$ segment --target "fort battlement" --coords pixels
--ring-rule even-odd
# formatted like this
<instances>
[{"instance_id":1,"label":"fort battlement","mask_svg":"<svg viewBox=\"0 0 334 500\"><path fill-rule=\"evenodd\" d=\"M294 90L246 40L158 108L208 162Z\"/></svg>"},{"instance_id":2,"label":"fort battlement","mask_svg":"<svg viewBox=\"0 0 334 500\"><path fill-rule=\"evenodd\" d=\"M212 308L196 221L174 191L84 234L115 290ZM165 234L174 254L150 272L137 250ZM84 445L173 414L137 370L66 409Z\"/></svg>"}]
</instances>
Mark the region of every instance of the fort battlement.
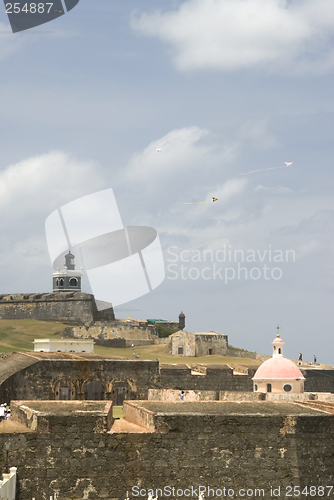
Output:
<instances>
[{"instance_id":1,"label":"fort battlement","mask_svg":"<svg viewBox=\"0 0 334 500\"><path fill-rule=\"evenodd\" d=\"M11 294L0 295L0 319L32 319L46 321L56 321L76 324L91 323L95 321L106 320L115 320L114 312L112 307L98 312L95 300L94 295L81 292L55 292L53 293L33 293Z\"/></svg>"},{"instance_id":2,"label":"fort battlement","mask_svg":"<svg viewBox=\"0 0 334 500\"><path fill-rule=\"evenodd\" d=\"M52 402L16 401L12 420L4 424L20 425L19 430L0 433L0 448L9 439L11 444L10 459L18 468L18 485L17 500L29 499L46 500L56 492L59 498L107 499L123 500L128 492L139 485L142 493L138 498L148 498L143 493L145 488L162 489L168 485L178 490L178 499L198 498L198 494L189 497L188 488L211 487L211 495L205 493L205 498L240 498L239 491L258 491L246 498L287 498L297 483L300 489L313 487L312 493L304 498L323 498L324 485L333 485L334 476L333 465L334 441L333 427L334 415L317 409L292 403L252 402L193 402L164 403L155 401L131 401L124 404L125 419L112 421L110 408L102 402L83 401L74 403L70 401ZM235 491L234 495L212 494L213 489L219 491L224 487ZM270 486L281 489L279 494L271 495ZM158 494L159 498L176 498L176 495ZM0 467L5 465L5 453L0 455Z\"/></svg>"},{"instance_id":3,"label":"fort battlement","mask_svg":"<svg viewBox=\"0 0 334 500\"><path fill-rule=\"evenodd\" d=\"M157 361L141 360L122 360L94 353L53 353L32 351L12 354L2 358L0 368L0 401L8 401L17 399L42 400L54 400L66 398L72 400L90 398L91 393L99 393L99 399L113 400L116 405L122 404L124 399L149 399L149 391L160 399L166 391L193 391L199 394L199 399L222 400L224 391L232 391L253 394L252 381L256 368L250 366L241 374L228 365L211 365L161 364ZM334 370L304 369L303 373L305 377L305 392L334 393Z\"/></svg>"}]
</instances>

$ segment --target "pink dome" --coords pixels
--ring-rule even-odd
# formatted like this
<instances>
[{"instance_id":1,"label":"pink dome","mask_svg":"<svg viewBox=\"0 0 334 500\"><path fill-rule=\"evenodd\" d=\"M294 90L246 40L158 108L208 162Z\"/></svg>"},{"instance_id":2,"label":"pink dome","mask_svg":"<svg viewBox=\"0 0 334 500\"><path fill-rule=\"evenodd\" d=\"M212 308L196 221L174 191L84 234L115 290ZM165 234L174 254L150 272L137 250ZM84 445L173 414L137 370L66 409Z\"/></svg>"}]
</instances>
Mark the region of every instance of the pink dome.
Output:
<instances>
[{"instance_id":1,"label":"pink dome","mask_svg":"<svg viewBox=\"0 0 334 500\"><path fill-rule=\"evenodd\" d=\"M273 343L275 343L279 342L284 343L282 339L280 337L276 337L273 341Z\"/></svg>"},{"instance_id":2,"label":"pink dome","mask_svg":"<svg viewBox=\"0 0 334 500\"><path fill-rule=\"evenodd\" d=\"M254 375L253 380L275 380L289 379L287 380L296 379L304 379L303 375L299 369L291 360L287 359L282 356L275 356L265 361L259 368Z\"/></svg>"}]
</instances>

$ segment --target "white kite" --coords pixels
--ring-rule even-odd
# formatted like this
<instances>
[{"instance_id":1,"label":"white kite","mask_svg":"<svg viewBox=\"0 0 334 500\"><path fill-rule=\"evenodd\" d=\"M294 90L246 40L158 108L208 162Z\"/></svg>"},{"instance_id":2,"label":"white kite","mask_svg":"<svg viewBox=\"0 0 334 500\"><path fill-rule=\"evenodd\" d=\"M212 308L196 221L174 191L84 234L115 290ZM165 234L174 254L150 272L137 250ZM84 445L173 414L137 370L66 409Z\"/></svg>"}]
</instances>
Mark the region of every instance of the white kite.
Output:
<instances>
[{"instance_id":1,"label":"white kite","mask_svg":"<svg viewBox=\"0 0 334 500\"><path fill-rule=\"evenodd\" d=\"M208 203L212 203L218 200L218 198L212 197L212 200L210 201L194 202L176 202L179 204L199 204Z\"/></svg>"},{"instance_id":2,"label":"white kite","mask_svg":"<svg viewBox=\"0 0 334 500\"><path fill-rule=\"evenodd\" d=\"M290 166L294 162L284 162L285 164L284 166L274 167L267 168L263 169L259 169L247 172L248 173L242 173L238 175L248 175L255 172L270 170L275 169L286 168Z\"/></svg>"}]
</instances>

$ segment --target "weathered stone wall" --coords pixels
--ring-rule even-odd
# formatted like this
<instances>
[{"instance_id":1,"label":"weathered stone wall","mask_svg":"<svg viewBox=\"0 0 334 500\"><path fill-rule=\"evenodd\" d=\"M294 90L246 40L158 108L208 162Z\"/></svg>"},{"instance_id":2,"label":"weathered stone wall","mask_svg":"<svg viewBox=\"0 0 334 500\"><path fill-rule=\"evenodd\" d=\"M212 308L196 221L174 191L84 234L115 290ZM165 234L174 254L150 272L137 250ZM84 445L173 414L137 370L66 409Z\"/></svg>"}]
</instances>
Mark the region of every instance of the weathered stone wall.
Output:
<instances>
[{"instance_id":1,"label":"weathered stone wall","mask_svg":"<svg viewBox=\"0 0 334 500\"><path fill-rule=\"evenodd\" d=\"M161 388L170 388L182 390L223 391L243 391L241 392L253 391L252 379L257 368L249 369L247 374L233 375L233 369L225 365L211 365L203 366L204 373L199 374L193 374L191 368L186 365L161 365L160 370L160 382Z\"/></svg>"},{"instance_id":2,"label":"weathered stone wall","mask_svg":"<svg viewBox=\"0 0 334 500\"><path fill-rule=\"evenodd\" d=\"M47 321L61 321L78 323L89 323L98 318L100 313L97 310L93 295L80 292L61 292L57 293L25 294L0 295L0 319L31 319ZM113 315L113 311L108 309L109 313Z\"/></svg>"},{"instance_id":3,"label":"weathered stone wall","mask_svg":"<svg viewBox=\"0 0 334 500\"><path fill-rule=\"evenodd\" d=\"M305 379L304 388L305 392L327 392L334 393L334 370L310 369L304 369L300 367L301 370Z\"/></svg>"},{"instance_id":4,"label":"weathered stone wall","mask_svg":"<svg viewBox=\"0 0 334 500\"><path fill-rule=\"evenodd\" d=\"M58 398L63 399L57 392L60 387L67 387L70 392L71 399L85 399L85 385L93 381L100 382L103 395L101 399L115 400L117 391L124 387L124 398L129 399L147 399L149 389L185 391L224 391L253 392L252 378L257 367L240 367L235 370L226 365L206 365L200 364L189 366L185 364L177 365L161 364L157 361L109 359L76 354L68 356L64 354L31 352L24 354L17 353L4 357L0 369L0 401L5 402L15 399L33 400L38 399L53 400ZM314 370L304 370L308 383L308 393L334 393L334 389L328 381L332 381L334 377L334 372L330 370L316 370L316 377L312 377Z\"/></svg>"},{"instance_id":5,"label":"weathered stone wall","mask_svg":"<svg viewBox=\"0 0 334 500\"><path fill-rule=\"evenodd\" d=\"M103 387L105 400L116 400L117 387L121 386L125 388L125 395L127 399L146 399L148 395L148 388L156 386L159 376L159 363L154 361L106 360L93 360L45 359L37 362L23 369L4 380L0 386L0 401L21 400L52 400L57 399L57 392L60 386L71 387L71 399L84 399L85 384L92 381L100 381Z\"/></svg>"},{"instance_id":6,"label":"weathered stone wall","mask_svg":"<svg viewBox=\"0 0 334 500\"><path fill-rule=\"evenodd\" d=\"M176 402L180 401L182 391L175 389L149 389L148 394L148 400L157 401L172 402ZM219 400L219 391L211 391L189 390L184 392L184 401L215 401ZM245 394L254 394L252 393L242 393Z\"/></svg>"},{"instance_id":7,"label":"weathered stone wall","mask_svg":"<svg viewBox=\"0 0 334 500\"><path fill-rule=\"evenodd\" d=\"M86 422L73 414L66 425L56 417L52 417L53 428L48 433L0 434L0 448L4 449L4 442L10 440L10 466L14 464L18 469L17 500L24 500L34 498L47 500L56 492L59 498L112 499L123 500L128 490L130 498L134 498L132 487L139 485L142 489L172 487L185 489L202 485L211 488L234 488L237 498L239 488L264 489L264 495L256 494L264 499L286 498L286 486L297 486L301 488L322 485L333 485L334 477L333 461L334 451L334 434L333 417L326 415L292 417L272 415L170 415L164 418L170 432L109 434L93 431L91 422ZM274 498L270 493L270 486L282 489ZM302 498L323 498L323 495L311 494ZM169 497L183 500L187 496L174 494ZM4 467L4 453L0 457L0 466ZM159 494L159 498L168 498L167 495ZM136 498L148 498L148 494ZM192 498L198 498L198 493Z\"/></svg>"},{"instance_id":8,"label":"weathered stone wall","mask_svg":"<svg viewBox=\"0 0 334 500\"><path fill-rule=\"evenodd\" d=\"M96 340L98 345L99 342L114 339L124 339L127 347L133 343L137 345L153 344L157 337L157 333L154 327L143 322L143 324L137 321L125 322L114 320L116 321L100 322L97 321L91 324L69 327L62 332L64 336L72 338L91 338ZM103 346L107 344L99 344Z\"/></svg>"}]
</instances>

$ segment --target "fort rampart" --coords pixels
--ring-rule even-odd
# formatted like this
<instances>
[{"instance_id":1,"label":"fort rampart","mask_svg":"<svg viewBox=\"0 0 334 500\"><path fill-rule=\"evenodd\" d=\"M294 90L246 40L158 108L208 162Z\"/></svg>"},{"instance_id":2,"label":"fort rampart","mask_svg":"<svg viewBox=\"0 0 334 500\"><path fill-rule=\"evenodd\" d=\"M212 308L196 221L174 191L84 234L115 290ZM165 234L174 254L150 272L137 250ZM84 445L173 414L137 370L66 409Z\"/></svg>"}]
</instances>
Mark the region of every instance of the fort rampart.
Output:
<instances>
[{"instance_id":1,"label":"fort rampart","mask_svg":"<svg viewBox=\"0 0 334 500\"><path fill-rule=\"evenodd\" d=\"M153 402L148 405L143 402L142 414L148 412L153 431L111 433L96 425L98 415L94 417L87 412L86 418L79 412L74 412L64 421L64 416L50 412L44 415L45 423L44 432L21 432L0 434L0 448L8 439L11 443L10 463L18 468L18 483L17 500L24 500L33 498L47 500L56 493L60 499L68 498L118 500L124 500L128 491L130 499L148 497L147 489L162 489L166 486L184 491L192 487L198 491L189 497L197 500L199 486L209 487L215 490L224 488L234 490L236 498L240 489L263 490L263 494L256 495L269 500L273 498L270 487L281 488L274 498L283 499L291 487L306 488L333 485L334 477L333 461L334 451L334 416L292 404L254 403L209 403L211 410L203 403L193 403L194 407L187 403L178 403L171 408ZM161 493L158 498L189 498L188 494L168 495ZM312 495L304 498L321 498L312 491ZM147 494L134 495L139 488ZM1 466L4 466L4 455L0 454ZM211 494L211 499L219 496Z\"/></svg>"},{"instance_id":2,"label":"fort rampart","mask_svg":"<svg viewBox=\"0 0 334 500\"><path fill-rule=\"evenodd\" d=\"M27 352L8 355L1 359L0 370L0 401L21 400L51 400L60 399L83 400L89 397L117 401L122 404L123 399L147 399L149 389L161 390L166 389L190 391L211 391L214 395L211 399L218 399L219 391L253 392L252 378L257 367L244 367L243 374L240 367L237 371L227 365L175 365L161 364L157 361L115 359L87 353L57 353ZM334 393L334 370L321 370L303 369L303 373L306 378L305 392ZM95 383L95 397L92 396L87 387L91 383ZM67 396L61 394L62 388L66 388Z\"/></svg>"},{"instance_id":3,"label":"fort rampart","mask_svg":"<svg viewBox=\"0 0 334 500\"><path fill-rule=\"evenodd\" d=\"M0 319L31 319L47 321L57 321L77 324L90 323L94 321L105 320L115 320L113 308L101 311L98 311L93 295L81 292L56 292L58 293L20 294L16 294L0 295Z\"/></svg>"}]
</instances>

